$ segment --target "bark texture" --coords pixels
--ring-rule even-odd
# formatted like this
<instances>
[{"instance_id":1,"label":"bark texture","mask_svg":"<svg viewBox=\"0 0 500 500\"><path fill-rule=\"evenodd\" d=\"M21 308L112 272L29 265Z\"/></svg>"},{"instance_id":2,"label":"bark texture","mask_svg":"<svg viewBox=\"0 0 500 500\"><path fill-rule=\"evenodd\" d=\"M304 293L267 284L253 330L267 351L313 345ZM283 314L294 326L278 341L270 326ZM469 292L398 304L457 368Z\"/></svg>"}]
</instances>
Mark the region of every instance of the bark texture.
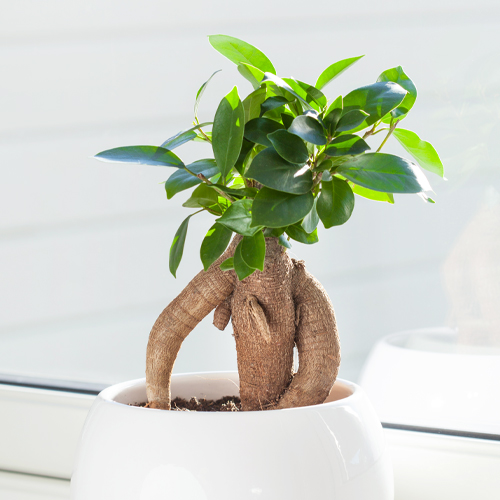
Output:
<instances>
[{"instance_id":1,"label":"bark texture","mask_svg":"<svg viewBox=\"0 0 500 500\"><path fill-rule=\"evenodd\" d=\"M232 254L241 237L236 237L223 256L206 271L200 272L176 298L164 310L153 327L148 344L146 373L149 407L170 409L170 379L174 363L182 342L190 332L211 310L215 309L214 325L223 331L231 317L236 345L240 383L240 394L243 410L262 410L295 407L322 403L326 398L336 378L340 362L340 348L333 308L327 294L319 282L305 270L304 264L291 259L276 238L266 238L266 256L264 272L257 271L240 283L233 271L222 272L218 265ZM295 344L299 354L299 370L293 375L293 350Z\"/></svg>"}]
</instances>

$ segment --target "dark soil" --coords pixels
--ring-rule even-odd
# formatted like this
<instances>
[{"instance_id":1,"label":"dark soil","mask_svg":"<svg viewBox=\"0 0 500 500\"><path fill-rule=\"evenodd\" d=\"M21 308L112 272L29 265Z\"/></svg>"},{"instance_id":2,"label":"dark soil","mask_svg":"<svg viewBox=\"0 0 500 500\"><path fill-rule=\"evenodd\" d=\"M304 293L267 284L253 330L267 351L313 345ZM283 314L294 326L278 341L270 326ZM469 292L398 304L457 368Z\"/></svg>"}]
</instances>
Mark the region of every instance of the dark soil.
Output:
<instances>
[{"instance_id":1,"label":"dark soil","mask_svg":"<svg viewBox=\"0 0 500 500\"><path fill-rule=\"evenodd\" d=\"M241 402L240 398L232 396L226 396L217 400L198 399L194 397L189 400L189 401L183 398L176 398L171 401L171 411L192 411L215 412L233 412L241 410ZM131 406L148 407L148 403L136 403Z\"/></svg>"}]
</instances>

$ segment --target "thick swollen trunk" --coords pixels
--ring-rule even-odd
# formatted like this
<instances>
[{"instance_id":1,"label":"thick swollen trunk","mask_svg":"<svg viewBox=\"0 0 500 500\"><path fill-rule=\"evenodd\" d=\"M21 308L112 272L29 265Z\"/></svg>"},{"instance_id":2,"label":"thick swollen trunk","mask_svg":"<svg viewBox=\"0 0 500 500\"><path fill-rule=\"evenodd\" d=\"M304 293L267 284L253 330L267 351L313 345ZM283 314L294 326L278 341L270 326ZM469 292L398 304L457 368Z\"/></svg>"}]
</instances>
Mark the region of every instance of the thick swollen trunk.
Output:
<instances>
[{"instance_id":1,"label":"thick swollen trunk","mask_svg":"<svg viewBox=\"0 0 500 500\"><path fill-rule=\"evenodd\" d=\"M214 325L223 330L231 317L236 344L242 406L244 410L261 410L318 404L325 400L336 378L340 361L340 350L333 308L324 288L305 270L303 263L292 260L276 238L266 238L266 258L264 272L257 271L240 283L233 271L224 272L219 269L219 263L232 255L240 237L236 237L222 257L205 272L200 272L176 298L164 310L153 327L148 344L146 373L148 399L151 407L170 409L170 381L173 365L183 340L208 313L215 308ZM295 344L299 354L299 370L293 375L293 350Z\"/></svg>"}]
</instances>

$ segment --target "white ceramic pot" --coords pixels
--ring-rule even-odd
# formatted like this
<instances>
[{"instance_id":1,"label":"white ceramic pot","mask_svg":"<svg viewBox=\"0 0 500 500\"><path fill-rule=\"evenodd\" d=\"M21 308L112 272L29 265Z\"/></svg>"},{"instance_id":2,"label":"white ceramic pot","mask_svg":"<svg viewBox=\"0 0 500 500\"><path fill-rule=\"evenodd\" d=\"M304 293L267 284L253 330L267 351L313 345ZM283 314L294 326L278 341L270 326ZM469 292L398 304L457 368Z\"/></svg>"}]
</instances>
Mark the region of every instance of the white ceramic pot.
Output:
<instances>
[{"instance_id":1,"label":"white ceramic pot","mask_svg":"<svg viewBox=\"0 0 500 500\"><path fill-rule=\"evenodd\" d=\"M359 384L364 388L383 422L405 425L500 435L500 349L491 347L460 346L457 341L457 331L447 328L435 328L403 332L385 337L373 349L365 365Z\"/></svg>"},{"instance_id":2,"label":"white ceramic pot","mask_svg":"<svg viewBox=\"0 0 500 500\"><path fill-rule=\"evenodd\" d=\"M385 447L382 427L363 391L357 385L344 381L337 381L327 401L322 405L273 411L253 412L184 412L147 409L128 405L146 400L145 379L117 384L105 390L96 399L90 411L83 431L72 481L71 496L72 500L286 500L393 500L392 468ZM217 373L177 375L172 378L172 396L217 399L227 395L238 395L238 377L236 373Z\"/></svg>"}]
</instances>

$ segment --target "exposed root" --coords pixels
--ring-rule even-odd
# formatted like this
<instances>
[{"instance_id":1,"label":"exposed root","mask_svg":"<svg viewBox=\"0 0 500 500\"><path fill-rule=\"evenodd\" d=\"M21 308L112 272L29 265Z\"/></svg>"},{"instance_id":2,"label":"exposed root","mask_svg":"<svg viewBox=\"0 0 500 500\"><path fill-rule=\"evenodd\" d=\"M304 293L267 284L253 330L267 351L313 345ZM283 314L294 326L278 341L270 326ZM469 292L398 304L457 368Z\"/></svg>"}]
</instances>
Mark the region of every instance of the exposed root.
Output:
<instances>
[{"instance_id":1,"label":"exposed root","mask_svg":"<svg viewBox=\"0 0 500 500\"><path fill-rule=\"evenodd\" d=\"M213 325L217 328L222 331L226 328L230 320L231 316L231 297L229 297L226 299L217 306L214 312Z\"/></svg>"}]
</instances>

